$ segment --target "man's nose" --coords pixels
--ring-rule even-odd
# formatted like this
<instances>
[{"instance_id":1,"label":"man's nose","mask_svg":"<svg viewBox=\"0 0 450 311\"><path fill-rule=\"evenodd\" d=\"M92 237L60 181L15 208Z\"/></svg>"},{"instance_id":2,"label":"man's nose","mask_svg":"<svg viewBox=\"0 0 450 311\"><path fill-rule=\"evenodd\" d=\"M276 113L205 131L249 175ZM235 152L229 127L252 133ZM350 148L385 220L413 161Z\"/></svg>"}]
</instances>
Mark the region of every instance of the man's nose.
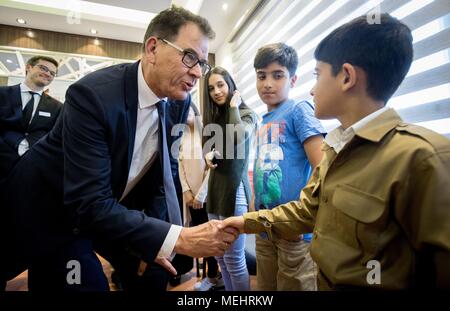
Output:
<instances>
[{"instance_id":1,"label":"man's nose","mask_svg":"<svg viewBox=\"0 0 450 311\"><path fill-rule=\"evenodd\" d=\"M190 68L190 73L196 77L198 79L200 79L202 76L202 72L201 68L200 63L197 63L194 67Z\"/></svg>"}]
</instances>

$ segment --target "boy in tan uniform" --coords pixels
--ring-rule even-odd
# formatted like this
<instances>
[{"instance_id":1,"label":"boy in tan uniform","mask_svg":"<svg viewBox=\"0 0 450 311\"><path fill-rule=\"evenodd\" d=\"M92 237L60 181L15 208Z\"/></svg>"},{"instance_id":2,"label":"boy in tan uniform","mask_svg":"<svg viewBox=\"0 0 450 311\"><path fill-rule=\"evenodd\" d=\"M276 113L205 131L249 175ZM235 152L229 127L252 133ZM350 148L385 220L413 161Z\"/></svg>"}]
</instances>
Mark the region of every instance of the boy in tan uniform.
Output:
<instances>
[{"instance_id":1,"label":"boy in tan uniform","mask_svg":"<svg viewBox=\"0 0 450 311\"><path fill-rule=\"evenodd\" d=\"M450 288L450 141L443 136L421 127L404 123L393 109L386 107L386 103L401 83L409 69L413 58L412 37L409 28L388 14L382 14L380 24L369 24L364 15L336 29L321 42L315 51L317 82L311 92L314 97L316 118L323 119L337 118L342 125L328 134L323 145L324 157L301 194L299 201L293 201L270 210L263 210L227 219L225 224L247 233L265 232L270 236L292 237L305 232L315 232L310 254L319 267L318 284L319 290L368 288L381 289L403 289L421 287L433 287Z\"/></svg>"}]
</instances>

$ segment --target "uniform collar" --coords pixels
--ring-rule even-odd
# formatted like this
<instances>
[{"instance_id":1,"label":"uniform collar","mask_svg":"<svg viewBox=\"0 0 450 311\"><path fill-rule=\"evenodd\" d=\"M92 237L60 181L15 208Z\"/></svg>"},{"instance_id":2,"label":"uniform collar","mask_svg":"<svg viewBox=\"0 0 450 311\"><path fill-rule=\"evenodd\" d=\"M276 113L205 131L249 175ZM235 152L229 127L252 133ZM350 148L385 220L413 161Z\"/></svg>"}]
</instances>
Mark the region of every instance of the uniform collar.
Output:
<instances>
[{"instance_id":1,"label":"uniform collar","mask_svg":"<svg viewBox=\"0 0 450 311\"><path fill-rule=\"evenodd\" d=\"M376 111L362 119L345 130L341 126L328 133L324 141L322 148L323 152L333 148L338 152L356 136L360 137L360 138L374 142L379 142L385 135L403 121L402 120L395 110L389 107L385 107Z\"/></svg>"},{"instance_id":2,"label":"uniform collar","mask_svg":"<svg viewBox=\"0 0 450 311\"><path fill-rule=\"evenodd\" d=\"M359 127L354 128L356 136L374 142L378 142L390 131L403 121L394 109L388 108L365 124Z\"/></svg>"}]
</instances>

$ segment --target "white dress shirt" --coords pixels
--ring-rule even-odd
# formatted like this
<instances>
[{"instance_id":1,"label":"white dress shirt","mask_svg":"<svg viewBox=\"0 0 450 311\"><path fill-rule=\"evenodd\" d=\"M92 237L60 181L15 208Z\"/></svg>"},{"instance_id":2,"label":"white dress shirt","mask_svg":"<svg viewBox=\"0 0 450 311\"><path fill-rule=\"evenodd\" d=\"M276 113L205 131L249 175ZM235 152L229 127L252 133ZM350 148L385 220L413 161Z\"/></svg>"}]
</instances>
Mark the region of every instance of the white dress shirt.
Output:
<instances>
[{"instance_id":1,"label":"white dress shirt","mask_svg":"<svg viewBox=\"0 0 450 311\"><path fill-rule=\"evenodd\" d=\"M156 105L161 99L156 96L146 83L144 79L141 62L138 68L138 104L135 140L132 158L127 183L123 194L121 200L125 197L144 175L151 165L158 153L159 131L159 117ZM170 229L157 256L162 257L169 258L173 256L173 251L174 247L182 228L181 226L171 225Z\"/></svg>"},{"instance_id":2,"label":"white dress shirt","mask_svg":"<svg viewBox=\"0 0 450 311\"><path fill-rule=\"evenodd\" d=\"M41 97L43 92L43 90L39 91L34 91L28 87L25 83L21 83L20 86L21 97L22 105L22 110L23 110L28 102L31 98L31 96L34 96L34 104L30 121L31 122L34 116ZM29 150L29 143L25 138L19 143L18 148L18 152L19 156L21 156L26 152ZM28 92L34 92L37 93L33 95Z\"/></svg>"},{"instance_id":3,"label":"white dress shirt","mask_svg":"<svg viewBox=\"0 0 450 311\"><path fill-rule=\"evenodd\" d=\"M343 149L345 145L349 143L355 135L356 131L364 127L368 123L383 113L390 109L390 108L386 106L368 115L351 126L344 130L342 125L328 133L324 140L328 145L334 149L337 154Z\"/></svg>"}]
</instances>

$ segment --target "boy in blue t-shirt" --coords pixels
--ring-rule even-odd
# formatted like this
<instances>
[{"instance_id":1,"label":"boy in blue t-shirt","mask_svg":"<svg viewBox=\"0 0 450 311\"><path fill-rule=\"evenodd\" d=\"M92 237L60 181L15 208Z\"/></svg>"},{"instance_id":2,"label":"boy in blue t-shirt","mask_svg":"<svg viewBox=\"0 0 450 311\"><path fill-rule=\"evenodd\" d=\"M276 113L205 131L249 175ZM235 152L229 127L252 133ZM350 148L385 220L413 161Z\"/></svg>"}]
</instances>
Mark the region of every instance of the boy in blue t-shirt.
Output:
<instances>
[{"instance_id":1,"label":"boy in blue t-shirt","mask_svg":"<svg viewBox=\"0 0 450 311\"><path fill-rule=\"evenodd\" d=\"M325 131L318 120L314 116L313 106L306 101L295 102L289 99L289 91L295 84L297 77L295 73L298 65L297 51L283 43L268 44L260 48L255 56L254 65L257 77L256 85L261 100L267 105L268 111L263 117L263 121L257 135L257 154L254 166L254 206L256 210L263 209L270 209L284 203L298 199L301 191L308 181L312 168L318 165L322 157L321 147ZM306 234L290 241L279 239L270 240L264 235L256 236L257 280L258 290L316 290L316 276L314 264L309 253L308 237Z\"/></svg>"}]
</instances>

